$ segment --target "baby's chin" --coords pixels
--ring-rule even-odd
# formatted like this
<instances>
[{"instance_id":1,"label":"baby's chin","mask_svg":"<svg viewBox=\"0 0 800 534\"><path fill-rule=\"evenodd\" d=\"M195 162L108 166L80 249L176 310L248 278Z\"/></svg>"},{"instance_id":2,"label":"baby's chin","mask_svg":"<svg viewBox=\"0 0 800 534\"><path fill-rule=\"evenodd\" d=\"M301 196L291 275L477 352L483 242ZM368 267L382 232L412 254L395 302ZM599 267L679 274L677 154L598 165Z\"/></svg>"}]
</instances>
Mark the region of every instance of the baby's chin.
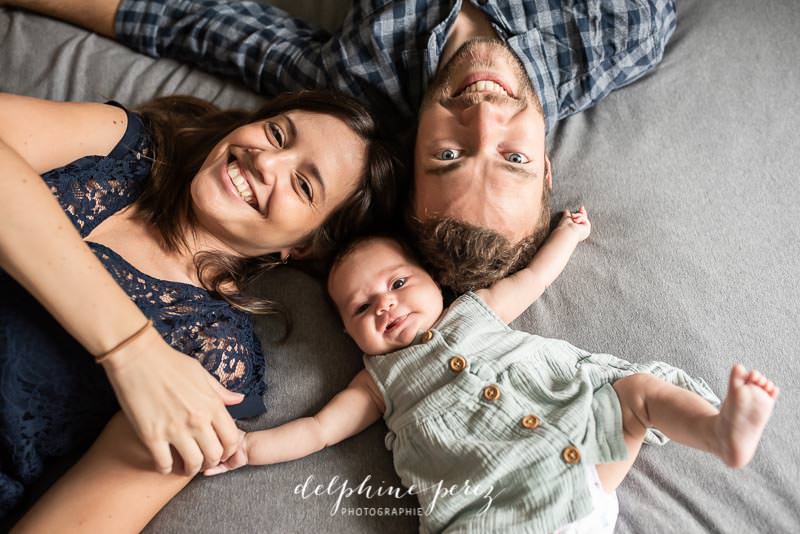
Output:
<instances>
[{"instance_id":1,"label":"baby's chin","mask_svg":"<svg viewBox=\"0 0 800 534\"><path fill-rule=\"evenodd\" d=\"M405 332L397 339L374 341L362 344L357 342L358 346L366 355L371 356L381 355L397 351L412 345L418 336L418 334L415 330L411 330L406 334Z\"/></svg>"}]
</instances>

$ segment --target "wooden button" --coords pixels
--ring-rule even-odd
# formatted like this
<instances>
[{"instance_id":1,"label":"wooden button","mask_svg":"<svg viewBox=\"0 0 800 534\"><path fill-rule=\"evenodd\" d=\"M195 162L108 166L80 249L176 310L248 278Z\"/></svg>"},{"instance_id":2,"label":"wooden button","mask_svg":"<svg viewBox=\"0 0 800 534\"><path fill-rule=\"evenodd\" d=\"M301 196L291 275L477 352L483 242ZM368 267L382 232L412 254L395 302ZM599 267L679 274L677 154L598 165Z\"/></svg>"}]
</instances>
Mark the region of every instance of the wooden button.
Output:
<instances>
[{"instance_id":1,"label":"wooden button","mask_svg":"<svg viewBox=\"0 0 800 534\"><path fill-rule=\"evenodd\" d=\"M541 422L537 416L533 415L528 415L522 418L521 424L524 428L529 429L534 429L540 426Z\"/></svg>"},{"instance_id":2,"label":"wooden button","mask_svg":"<svg viewBox=\"0 0 800 534\"><path fill-rule=\"evenodd\" d=\"M498 399L501 395L500 389L495 385L490 385L485 387L483 391L483 395L486 400L490 401L494 401Z\"/></svg>"},{"instance_id":3,"label":"wooden button","mask_svg":"<svg viewBox=\"0 0 800 534\"><path fill-rule=\"evenodd\" d=\"M421 335L421 340L424 344L425 343L429 342L433 337L433 333L430 329Z\"/></svg>"},{"instance_id":4,"label":"wooden button","mask_svg":"<svg viewBox=\"0 0 800 534\"><path fill-rule=\"evenodd\" d=\"M563 449L562 454L562 460L566 463L572 465L578 464L581 458L578 449L572 446L570 446Z\"/></svg>"},{"instance_id":5,"label":"wooden button","mask_svg":"<svg viewBox=\"0 0 800 534\"><path fill-rule=\"evenodd\" d=\"M467 364L466 360L461 356L457 355L452 357L449 361L449 366L452 371L456 373L459 373L465 369Z\"/></svg>"}]
</instances>

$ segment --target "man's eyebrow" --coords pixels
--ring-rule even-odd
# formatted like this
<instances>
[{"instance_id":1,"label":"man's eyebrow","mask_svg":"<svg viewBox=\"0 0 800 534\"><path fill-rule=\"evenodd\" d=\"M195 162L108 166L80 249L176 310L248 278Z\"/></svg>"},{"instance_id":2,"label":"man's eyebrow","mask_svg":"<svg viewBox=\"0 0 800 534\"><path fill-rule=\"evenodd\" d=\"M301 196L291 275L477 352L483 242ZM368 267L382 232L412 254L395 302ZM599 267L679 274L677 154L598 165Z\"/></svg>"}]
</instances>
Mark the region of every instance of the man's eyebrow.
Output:
<instances>
[{"instance_id":1,"label":"man's eyebrow","mask_svg":"<svg viewBox=\"0 0 800 534\"><path fill-rule=\"evenodd\" d=\"M465 163L463 158L450 163L445 165L439 165L431 167L426 168L425 171L427 174L431 174L437 176L441 176L457 170Z\"/></svg>"},{"instance_id":2,"label":"man's eyebrow","mask_svg":"<svg viewBox=\"0 0 800 534\"><path fill-rule=\"evenodd\" d=\"M326 186L318 167L313 161L304 166L307 170L307 171L315 181L321 193L321 197L320 201L324 202L326 198ZM290 136L294 140L297 136L297 129L293 121L288 115L284 115L287 122Z\"/></svg>"},{"instance_id":3,"label":"man's eyebrow","mask_svg":"<svg viewBox=\"0 0 800 534\"><path fill-rule=\"evenodd\" d=\"M507 171L522 177L533 180L538 177L537 173L533 169L528 169L526 165L516 165L509 162L499 163L498 166Z\"/></svg>"}]
</instances>

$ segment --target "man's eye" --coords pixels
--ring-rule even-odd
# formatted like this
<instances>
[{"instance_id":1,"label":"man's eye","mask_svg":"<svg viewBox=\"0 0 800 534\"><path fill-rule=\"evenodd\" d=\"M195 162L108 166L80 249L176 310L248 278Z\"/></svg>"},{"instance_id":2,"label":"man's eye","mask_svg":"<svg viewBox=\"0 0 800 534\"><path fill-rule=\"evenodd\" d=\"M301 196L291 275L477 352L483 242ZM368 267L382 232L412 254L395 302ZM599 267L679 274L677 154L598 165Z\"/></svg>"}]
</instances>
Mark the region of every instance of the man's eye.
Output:
<instances>
[{"instance_id":1,"label":"man's eye","mask_svg":"<svg viewBox=\"0 0 800 534\"><path fill-rule=\"evenodd\" d=\"M356 315L359 315L365 312L369 309L369 305L368 303L364 303L357 307L356 311Z\"/></svg>"},{"instance_id":2,"label":"man's eye","mask_svg":"<svg viewBox=\"0 0 800 534\"><path fill-rule=\"evenodd\" d=\"M267 123L267 128L269 132L274 139L279 148L283 148L285 139L282 130L277 124L269 122L271 123Z\"/></svg>"},{"instance_id":3,"label":"man's eye","mask_svg":"<svg viewBox=\"0 0 800 534\"><path fill-rule=\"evenodd\" d=\"M406 282L406 278L402 278L395 280L392 284L392 289L398 289L404 286Z\"/></svg>"},{"instance_id":4,"label":"man's eye","mask_svg":"<svg viewBox=\"0 0 800 534\"><path fill-rule=\"evenodd\" d=\"M435 154L435 157L440 160L449 161L457 159L461 155L460 151L453 149L444 149Z\"/></svg>"},{"instance_id":5,"label":"man's eye","mask_svg":"<svg viewBox=\"0 0 800 534\"><path fill-rule=\"evenodd\" d=\"M516 152L510 152L505 155L506 160L512 163L520 164L524 164L529 162L528 158L524 154Z\"/></svg>"}]
</instances>

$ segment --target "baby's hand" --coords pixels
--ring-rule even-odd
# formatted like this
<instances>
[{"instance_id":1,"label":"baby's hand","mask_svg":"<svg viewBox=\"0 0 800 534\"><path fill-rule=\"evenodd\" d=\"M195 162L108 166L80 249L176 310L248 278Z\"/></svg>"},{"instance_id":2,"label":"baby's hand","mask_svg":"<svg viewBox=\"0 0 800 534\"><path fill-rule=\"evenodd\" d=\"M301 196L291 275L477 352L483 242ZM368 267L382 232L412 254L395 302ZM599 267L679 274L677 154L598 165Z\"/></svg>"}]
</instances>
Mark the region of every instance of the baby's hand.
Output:
<instances>
[{"instance_id":1,"label":"baby's hand","mask_svg":"<svg viewBox=\"0 0 800 534\"><path fill-rule=\"evenodd\" d=\"M236 451L225 461L213 467L204 470L203 474L207 476L215 475L236 469L248 464L248 456L246 444L246 433L240 430L240 440Z\"/></svg>"},{"instance_id":2,"label":"baby's hand","mask_svg":"<svg viewBox=\"0 0 800 534\"><path fill-rule=\"evenodd\" d=\"M564 211L561 219L556 229L570 232L576 237L579 242L585 240L590 234L591 230L591 226L586 209L582 205L577 212L572 213L568 210Z\"/></svg>"}]
</instances>

